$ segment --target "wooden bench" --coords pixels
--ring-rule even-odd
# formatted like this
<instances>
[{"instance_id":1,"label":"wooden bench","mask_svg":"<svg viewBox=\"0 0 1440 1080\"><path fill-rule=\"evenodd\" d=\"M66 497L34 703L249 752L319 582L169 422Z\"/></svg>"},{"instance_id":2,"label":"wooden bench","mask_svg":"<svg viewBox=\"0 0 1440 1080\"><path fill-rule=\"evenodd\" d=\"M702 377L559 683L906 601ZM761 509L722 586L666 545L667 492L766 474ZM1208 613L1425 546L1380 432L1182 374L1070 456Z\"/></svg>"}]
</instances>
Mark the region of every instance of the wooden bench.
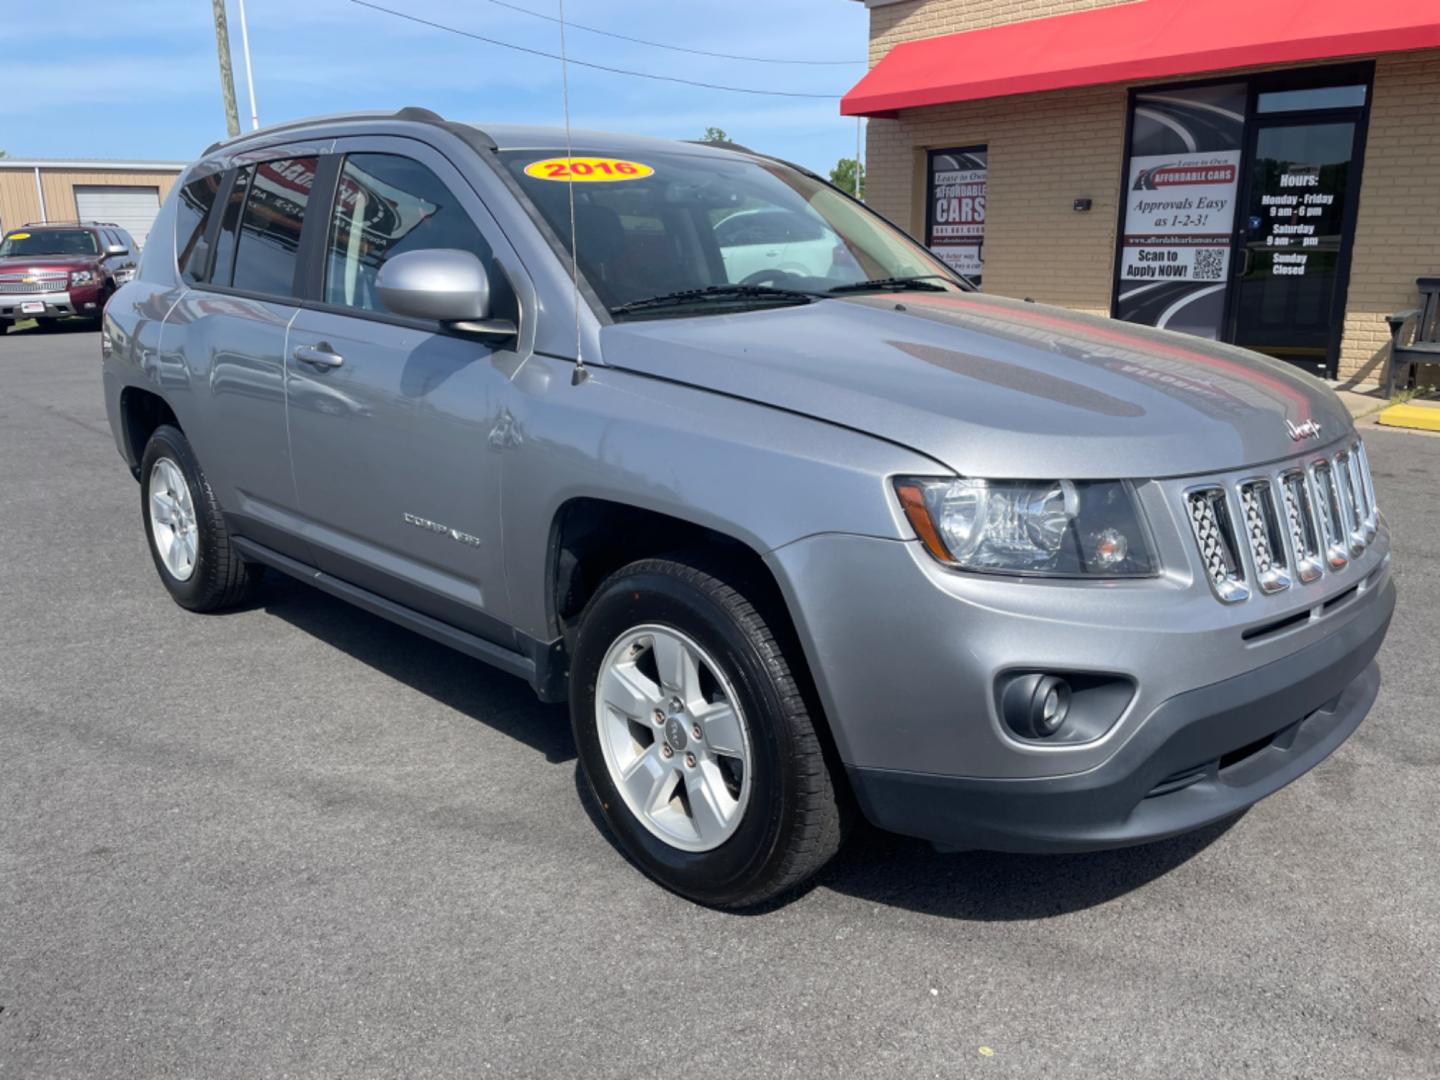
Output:
<instances>
[{"instance_id":1,"label":"wooden bench","mask_svg":"<svg viewBox=\"0 0 1440 1080\"><path fill-rule=\"evenodd\" d=\"M1427 363L1440 364L1440 277L1423 277L1416 280L1421 300L1420 307L1400 312L1387 317L1392 339L1392 349L1384 381L1384 394L1386 398L1393 396L1398 365L1407 365L1411 369L1407 377L1407 384L1412 377L1418 381L1418 365ZM1414 331L1408 344L1400 344L1405 328L1413 319Z\"/></svg>"}]
</instances>

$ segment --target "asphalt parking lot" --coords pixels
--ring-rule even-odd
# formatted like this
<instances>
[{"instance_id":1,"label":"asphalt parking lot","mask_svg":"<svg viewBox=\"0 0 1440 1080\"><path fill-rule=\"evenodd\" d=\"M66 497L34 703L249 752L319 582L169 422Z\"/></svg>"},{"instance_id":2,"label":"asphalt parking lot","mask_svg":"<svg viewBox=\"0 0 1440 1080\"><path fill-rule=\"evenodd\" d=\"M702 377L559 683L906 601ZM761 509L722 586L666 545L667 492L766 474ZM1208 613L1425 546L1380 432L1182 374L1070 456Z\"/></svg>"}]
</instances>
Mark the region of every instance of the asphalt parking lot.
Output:
<instances>
[{"instance_id":1,"label":"asphalt parking lot","mask_svg":"<svg viewBox=\"0 0 1440 1080\"><path fill-rule=\"evenodd\" d=\"M269 577L256 607L222 616L189 615L168 600L145 551L136 486L115 452L100 395L97 335L70 331L0 337L0 1076L7 1077L759 1077L1434 1077L1440 1074L1440 504L1440 439L1366 429L1382 505L1393 526L1401 604L1382 656L1384 687L1370 719L1330 761L1228 826L1152 847L1084 856L937 855L921 843L863 832L809 893L764 915L725 915L695 907L652 886L599 833L584 808L564 709L539 705L523 684L286 579Z\"/></svg>"}]
</instances>

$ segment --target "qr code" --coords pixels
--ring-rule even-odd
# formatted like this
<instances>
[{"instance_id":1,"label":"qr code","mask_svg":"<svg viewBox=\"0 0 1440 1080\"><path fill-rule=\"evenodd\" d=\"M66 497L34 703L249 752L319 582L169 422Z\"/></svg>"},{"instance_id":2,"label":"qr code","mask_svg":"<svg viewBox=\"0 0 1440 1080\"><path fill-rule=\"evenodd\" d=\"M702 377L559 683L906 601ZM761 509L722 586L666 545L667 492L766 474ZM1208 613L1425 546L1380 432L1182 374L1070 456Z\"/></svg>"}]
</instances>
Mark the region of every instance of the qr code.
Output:
<instances>
[{"instance_id":1,"label":"qr code","mask_svg":"<svg viewBox=\"0 0 1440 1080\"><path fill-rule=\"evenodd\" d=\"M1197 249L1195 253L1192 276L1194 280L1218 280L1223 277L1225 249L1221 248Z\"/></svg>"}]
</instances>

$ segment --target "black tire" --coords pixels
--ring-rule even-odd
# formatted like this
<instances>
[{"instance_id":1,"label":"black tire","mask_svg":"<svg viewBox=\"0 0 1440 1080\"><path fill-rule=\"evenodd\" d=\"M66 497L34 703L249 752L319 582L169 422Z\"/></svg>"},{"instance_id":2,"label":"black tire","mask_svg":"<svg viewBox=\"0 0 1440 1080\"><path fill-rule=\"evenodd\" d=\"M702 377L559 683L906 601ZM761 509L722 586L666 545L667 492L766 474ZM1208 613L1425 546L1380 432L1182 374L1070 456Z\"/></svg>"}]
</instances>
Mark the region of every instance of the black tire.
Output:
<instances>
[{"instance_id":1,"label":"black tire","mask_svg":"<svg viewBox=\"0 0 1440 1080\"><path fill-rule=\"evenodd\" d=\"M0 319L0 337L6 334L12 324L12 320L8 319Z\"/></svg>"},{"instance_id":2,"label":"black tire","mask_svg":"<svg viewBox=\"0 0 1440 1080\"><path fill-rule=\"evenodd\" d=\"M243 603L251 596L263 573L263 568L244 561L235 550L216 499L185 436L177 427L162 425L156 429L147 443L141 462L140 483L142 518L149 547L160 579L175 601L183 607L196 612L216 611ZM186 581L178 579L166 565L157 545L150 512L151 485L156 463L164 457L178 467L189 489L195 512L196 534L198 538L194 569Z\"/></svg>"},{"instance_id":3,"label":"black tire","mask_svg":"<svg viewBox=\"0 0 1440 1080\"><path fill-rule=\"evenodd\" d=\"M849 816L843 792L837 790L805 696L775 629L784 627L782 614L768 621L762 613L764 589L745 586L755 600L729 582L743 576L723 569L702 568L703 561L676 557L641 560L619 570L602 584L581 615L571 669L571 716L579 760L602 815L622 848L641 869L665 887L702 904L729 909L753 907L798 887L822 868L841 847ZM656 836L635 816L615 787L604 757L594 708L600 666L610 645L633 628L648 623L674 628L695 641L724 668L749 727L752 757L750 798L735 832L715 849L699 852L680 850Z\"/></svg>"}]
</instances>

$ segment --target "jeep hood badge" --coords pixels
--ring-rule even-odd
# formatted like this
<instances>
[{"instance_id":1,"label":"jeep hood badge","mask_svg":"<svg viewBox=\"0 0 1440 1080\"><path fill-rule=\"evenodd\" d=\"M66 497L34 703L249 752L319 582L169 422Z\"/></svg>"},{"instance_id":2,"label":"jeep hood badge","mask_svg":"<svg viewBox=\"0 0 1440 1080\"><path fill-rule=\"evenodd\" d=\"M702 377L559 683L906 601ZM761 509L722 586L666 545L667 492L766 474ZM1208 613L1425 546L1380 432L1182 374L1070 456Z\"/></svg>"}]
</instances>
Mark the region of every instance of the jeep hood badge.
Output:
<instances>
[{"instance_id":1,"label":"jeep hood badge","mask_svg":"<svg viewBox=\"0 0 1440 1080\"><path fill-rule=\"evenodd\" d=\"M1307 438L1320 438L1321 425L1313 419L1309 419L1298 425L1287 419L1286 426L1291 439L1297 442Z\"/></svg>"}]
</instances>

